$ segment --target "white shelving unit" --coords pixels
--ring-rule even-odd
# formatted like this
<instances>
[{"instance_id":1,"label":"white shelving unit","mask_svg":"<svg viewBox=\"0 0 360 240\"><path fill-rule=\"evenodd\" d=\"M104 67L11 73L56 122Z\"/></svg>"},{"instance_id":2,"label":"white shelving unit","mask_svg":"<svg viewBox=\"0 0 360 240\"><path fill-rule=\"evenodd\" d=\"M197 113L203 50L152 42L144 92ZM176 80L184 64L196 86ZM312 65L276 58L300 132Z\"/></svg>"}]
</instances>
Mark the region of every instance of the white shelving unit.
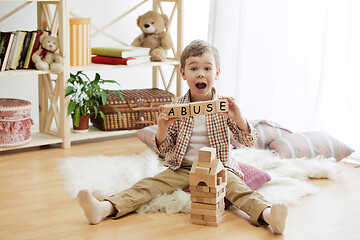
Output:
<instances>
[{"instance_id":1,"label":"white shelving unit","mask_svg":"<svg viewBox=\"0 0 360 240\"><path fill-rule=\"evenodd\" d=\"M71 147L71 142L92 139L97 139L107 137L134 135L135 130L114 131L106 132L100 130L92 126L87 133L72 133L72 129L70 125L70 120L67 114L67 110L68 100L64 97L67 81L71 72L75 72L79 70L104 71L111 69L120 69L142 67L151 67L153 72L152 77L152 86L162 88L158 84L159 80L158 75L160 74L164 89L168 90L175 78L176 80L176 95L181 95L181 79L179 71L180 66L179 61L182 48L182 30L183 26L182 11L182 0L153 0L153 10L163 12L162 2L173 3L174 7L170 17L171 22L176 14L177 24L177 37L176 48L172 48L175 57L164 62L154 62L132 66L93 64L86 66L82 66L70 67L69 52L69 17L68 0L40 0L36 1L26 0L0 0L0 2L22 2L20 6L3 16L0 16L0 23L29 4L37 4L37 23L39 29L47 29L54 33L59 37L61 48L61 54L64 60L64 71L58 75L54 85L48 71L32 70L11 70L0 73L0 78L4 78L22 76L38 76L39 114L39 131L32 134L31 142L22 146L7 148L0 148L0 152L11 150L53 144L60 144L62 148L66 149ZM173 66L173 71L169 80L164 79L162 70L162 66ZM139 4L132 8L116 20L118 20L137 8L139 6L151 0L142 0ZM96 31L103 32L101 28ZM110 26L108 23L106 27Z\"/></svg>"}]
</instances>

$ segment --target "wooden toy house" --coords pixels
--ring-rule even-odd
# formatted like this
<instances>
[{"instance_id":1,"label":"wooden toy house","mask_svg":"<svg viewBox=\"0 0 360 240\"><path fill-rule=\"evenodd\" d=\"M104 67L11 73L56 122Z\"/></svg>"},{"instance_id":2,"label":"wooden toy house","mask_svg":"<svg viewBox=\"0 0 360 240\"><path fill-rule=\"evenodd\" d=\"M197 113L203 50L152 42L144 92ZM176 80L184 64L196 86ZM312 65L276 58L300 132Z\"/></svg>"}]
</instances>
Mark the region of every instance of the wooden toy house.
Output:
<instances>
[{"instance_id":1,"label":"wooden toy house","mask_svg":"<svg viewBox=\"0 0 360 240\"><path fill-rule=\"evenodd\" d=\"M217 226L225 220L225 206L224 202L227 179L226 171L220 160L216 159L216 148L203 147L199 151L198 157L194 161L190 173L190 177L191 205L191 219L192 223L196 224L213 226Z\"/></svg>"}]
</instances>

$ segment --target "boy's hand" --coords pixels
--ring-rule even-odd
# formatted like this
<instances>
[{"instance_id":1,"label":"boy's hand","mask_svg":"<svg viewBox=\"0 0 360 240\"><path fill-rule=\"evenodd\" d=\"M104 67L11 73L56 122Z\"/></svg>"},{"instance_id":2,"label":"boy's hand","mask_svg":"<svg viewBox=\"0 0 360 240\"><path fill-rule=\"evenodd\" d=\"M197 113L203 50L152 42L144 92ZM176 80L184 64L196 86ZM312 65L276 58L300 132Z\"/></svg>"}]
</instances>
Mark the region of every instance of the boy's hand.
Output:
<instances>
[{"instance_id":1,"label":"boy's hand","mask_svg":"<svg viewBox=\"0 0 360 240\"><path fill-rule=\"evenodd\" d=\"M158 146L166 139L167 131L168 128L172 123L178 119L179 118L169 118L166 114L164 110L164 106L162 105L160 105L158 109L159 109L159 115L157 119L158 131L157 129L156 138Z\"/></svg>"},{"instance_id":2,"label":"boy's hand","mask_svg":"<svg viewBox=\"0 0 360 240\"><path fill-rule=\"evenodd\" d=\"M249 130L247 122L245 118L243 117L241 112L235 101L235 99L231 97L220 97L220 99L227 99L229 103L229 111L220 113L219 114L230 119L234 120L240 129L246 132L249 132Z\"/></svg>"}]
</instances>

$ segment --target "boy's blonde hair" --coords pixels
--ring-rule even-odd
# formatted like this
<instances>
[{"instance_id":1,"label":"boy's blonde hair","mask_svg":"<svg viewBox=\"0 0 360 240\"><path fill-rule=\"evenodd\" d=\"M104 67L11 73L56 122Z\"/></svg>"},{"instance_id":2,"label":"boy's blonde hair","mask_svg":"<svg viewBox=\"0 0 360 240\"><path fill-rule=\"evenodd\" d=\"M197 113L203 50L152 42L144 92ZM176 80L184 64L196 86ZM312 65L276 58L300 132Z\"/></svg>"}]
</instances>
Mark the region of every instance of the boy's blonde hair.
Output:
<instances>
[{"instance_id":1,"label":"boy's blonde hair","mask_svg":"<svg viewBox=\"0 0 360 240\"><path fill-rule=\"evenodd\" d=\"M181 65L182 70L183 69L185 68L186 60L190 57L195 56L200 56L206 52L213 53L217 70L220 66L220 57L218 51L215 46L214 46L207 42L202 40L194 40L184 49L181 55L180 61Z\"/></svg>"}]
</instances>

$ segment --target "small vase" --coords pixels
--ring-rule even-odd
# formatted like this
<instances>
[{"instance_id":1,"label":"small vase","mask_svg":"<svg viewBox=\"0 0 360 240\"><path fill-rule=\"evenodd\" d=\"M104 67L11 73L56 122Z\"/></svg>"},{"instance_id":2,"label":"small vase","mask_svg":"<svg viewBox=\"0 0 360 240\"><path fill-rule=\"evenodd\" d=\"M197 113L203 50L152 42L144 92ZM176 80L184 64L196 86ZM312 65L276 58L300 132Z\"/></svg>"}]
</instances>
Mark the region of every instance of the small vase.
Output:
<instances>
[{"instance_id":1,"label":"small vase","mask_svg":"<svg viewBox=\"0 0 360 240\"><path fill-rule=\"evenodd\" d=\"M77 128L74 123L73 126L73 131L76 132L87 132L89 129L89 121L90 115L81 115L80 118L79 125ZM73 115L72 116L73 118Z\"/></svg>"}]
</instances>

